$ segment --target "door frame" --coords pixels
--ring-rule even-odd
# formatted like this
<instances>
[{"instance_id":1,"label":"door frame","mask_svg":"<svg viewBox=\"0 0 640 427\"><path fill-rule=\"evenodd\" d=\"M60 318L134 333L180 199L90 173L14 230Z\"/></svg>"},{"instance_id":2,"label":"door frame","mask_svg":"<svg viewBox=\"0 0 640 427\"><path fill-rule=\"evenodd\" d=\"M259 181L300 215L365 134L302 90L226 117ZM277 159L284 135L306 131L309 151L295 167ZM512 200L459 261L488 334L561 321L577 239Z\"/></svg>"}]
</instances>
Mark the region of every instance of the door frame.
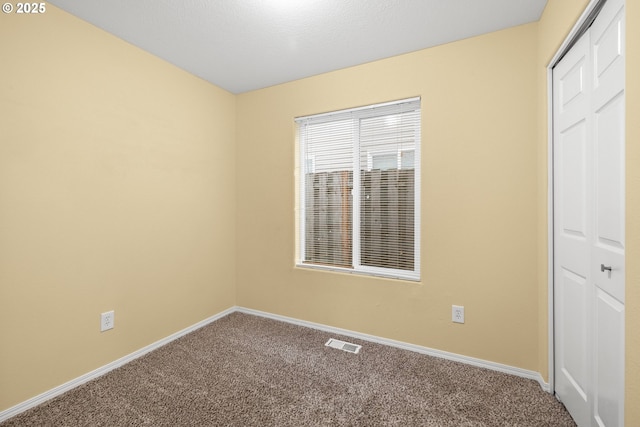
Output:
<instances>
[{"instance_id":1,"label":"door frame","mask_svg":"<svg viewBox=\"0 0 640 427\"><path fill-rule=\"evenodd\" d=\"M547 261L548 273L547 281L548 285L548 370L549 392L555 395L555 353L554 328L555 324L554 309L554 193L554 164L553 151L554 145L553 132L554 128L553 89L553 69L591 25L607 0L591 0L574 25L547 66L547 168L548 175L547 204L548 259Z\"/></svg>"}]
</instances>

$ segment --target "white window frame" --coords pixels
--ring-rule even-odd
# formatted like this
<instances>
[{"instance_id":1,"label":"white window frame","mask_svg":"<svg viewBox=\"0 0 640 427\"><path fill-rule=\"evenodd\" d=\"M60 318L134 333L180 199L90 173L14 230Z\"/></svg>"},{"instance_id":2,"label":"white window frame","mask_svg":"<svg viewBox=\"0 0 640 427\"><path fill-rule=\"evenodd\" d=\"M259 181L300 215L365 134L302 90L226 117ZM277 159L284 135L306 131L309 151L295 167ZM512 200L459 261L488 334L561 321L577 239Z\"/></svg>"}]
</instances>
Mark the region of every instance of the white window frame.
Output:
<instances>
[{"instance_id":1,"label":"white window frame","mask_svg":"<svg viewBox=\"0 0 640 427\"><path fill-rule=\"evenodd\" d=\"M354 126L354 148L353 152L354 160L353 180L352 199L352 256L353 268L303 262L305 258L306 237L305 222L306 215L305 184L305 166L309 160L304 146L299 139L299 133L296 129L296 148L298 152L296 169L297 175L296 203L297 211L296 220L298 224L296 239L296 267L303 268L382 277L412 281L421 281L421 275L420 270L421 250L421 202L421 128L422 116L416 126L415 148L401 151L414 151L414 258L413 262L414 270L408 270L366 266L361 265L360 260L361 241L360 230L361 225L360 216L361 199L359 131L358 126ZM372 117L366 114L370 109L390 105L412 102L420 102L420 97L416 97L402 100L316 115L296 118L296 122L311 117L329 116L333 114L351 112L355 118ZM372 155L398 153L398 162L401 162L401 153L394 150L384 150L385 152L368 153L368 166L369 171L372 164Z\"/></svg>"}]
</instances>

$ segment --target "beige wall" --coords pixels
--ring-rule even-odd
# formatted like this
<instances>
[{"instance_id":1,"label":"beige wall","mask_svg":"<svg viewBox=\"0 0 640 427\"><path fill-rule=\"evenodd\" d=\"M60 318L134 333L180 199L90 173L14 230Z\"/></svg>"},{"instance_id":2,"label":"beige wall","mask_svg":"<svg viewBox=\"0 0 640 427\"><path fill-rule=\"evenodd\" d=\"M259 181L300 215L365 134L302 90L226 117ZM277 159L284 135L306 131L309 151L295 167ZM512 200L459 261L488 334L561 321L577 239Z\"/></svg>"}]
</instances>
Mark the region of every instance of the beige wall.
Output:
<instances>
[{"instance_id":1,"label":"beige wall","mask_svg":"<svg viewBox=\"0 0 640 427\"><path fill-rule=\"evenodd\" d=\"M534 370L538 370L537 193L536 107L537 103L536 45L537 24L532 24L240 95L237 102L237 173L238 195L237 297L239 305ZM413 96L422 96L422 282L415 283L294 268L294 117ZM465 305L467 323L460 325L451 323L451 304Z\"/></svg>"},{"instance_id":2,"label":"beige wall","mask_svg":"<svg viewBox=\"0 0 640 427\"><path fill-rule=\"evenodd\" d=\"M626 170L627 174L626 185L627 202L626 223L626 242L627 246L626 259L626 350L626 392L625 413L626 425L630 426L637 425L640 419L640 349L640 187L640 127L638 123L640 112L640 0L626 0L626 53L627 57L626 78Z\"/></svg>"},{"instance_id":3,"label":"beige wall","mask_svg":"<svg viewBox=\"0 0 640 427\"><path fill-rule=\"evenodd\" d=\"M0 15L0 411L86 373L219 312L235 304L235 97L47 4L46 14L39 16ZM99 333L99 313L115 309L115 330Z\"/></svg>"}]
</instances>

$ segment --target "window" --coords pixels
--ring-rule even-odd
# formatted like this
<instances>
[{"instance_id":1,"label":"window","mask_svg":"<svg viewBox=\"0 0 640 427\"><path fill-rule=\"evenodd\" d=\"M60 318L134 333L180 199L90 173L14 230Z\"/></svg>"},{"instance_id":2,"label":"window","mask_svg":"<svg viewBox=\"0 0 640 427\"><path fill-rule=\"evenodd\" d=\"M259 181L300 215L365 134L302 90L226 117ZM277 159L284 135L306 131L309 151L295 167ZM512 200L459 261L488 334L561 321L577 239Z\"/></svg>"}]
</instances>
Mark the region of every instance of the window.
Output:
<instances>
[{"instance_id":1,"label":"window","mask_svg":"<svg viewBox=\"0 0 640 427\"><path fill-rule=\"evenodd\" d=\"M415 280L420 279L419 256L420 98L405 100L311 116L296 118L299 177L297 204L298 210L298 265L309 266Z\"/></svg>"}]
</instances>

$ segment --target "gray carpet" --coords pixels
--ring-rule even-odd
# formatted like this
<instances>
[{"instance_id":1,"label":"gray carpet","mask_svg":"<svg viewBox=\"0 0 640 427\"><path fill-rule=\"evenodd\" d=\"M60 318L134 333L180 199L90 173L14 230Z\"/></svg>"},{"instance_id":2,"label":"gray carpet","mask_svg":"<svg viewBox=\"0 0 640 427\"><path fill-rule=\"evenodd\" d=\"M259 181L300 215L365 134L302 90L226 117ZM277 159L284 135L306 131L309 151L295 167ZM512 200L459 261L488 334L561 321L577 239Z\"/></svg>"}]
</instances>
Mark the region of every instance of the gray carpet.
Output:
<instances>
[{"instance_id":1,"label":"gray carpet","mask_svg":"<svg viewBox=\"0 0 640 427\"><path fill-rule=\"evenodd\" d=\"M564 407L534 381L385 346L241 313L233 313L101 377L2 423L0 427L19 426L398 426L576 426ZM331 336L364 346L358 354L347 353L324 345Z\"/></svg>"}]
</instances>

